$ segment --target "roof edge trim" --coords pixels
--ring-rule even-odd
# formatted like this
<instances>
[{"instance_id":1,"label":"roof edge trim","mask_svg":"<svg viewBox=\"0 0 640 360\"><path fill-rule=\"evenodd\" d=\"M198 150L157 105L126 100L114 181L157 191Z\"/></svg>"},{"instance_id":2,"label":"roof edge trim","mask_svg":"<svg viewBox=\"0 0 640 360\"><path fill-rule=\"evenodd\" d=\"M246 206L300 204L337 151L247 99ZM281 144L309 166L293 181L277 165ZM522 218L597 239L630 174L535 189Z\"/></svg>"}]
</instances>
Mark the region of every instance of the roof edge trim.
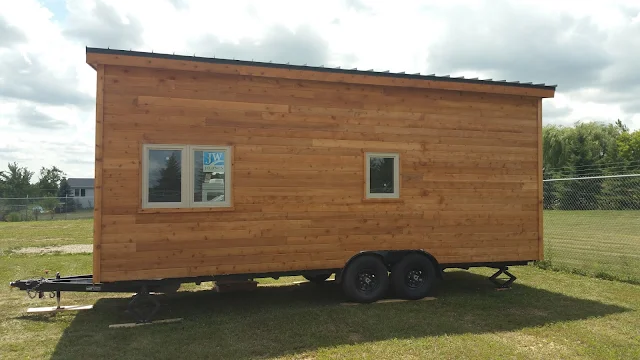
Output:
<instances>
[{"instance_id":1,"label":"roof edge trim","mask_svg":"<svg viewBox=\"0 0 640 360\"><path fill-rule=\"evenodd\" d=\"M357 76L371 76L392 79L415 80L449 83L480 85L542 90L550 96L532 95L540 97L552 97L558 85L537 84L526 82L485 79L457 77L418 74L411 74L403 72L395 73L388 71L361 70L348 68L302 65L229 59L225 58L205 57L162 53L104 48L86 47L87 63L93 67L97 62L89 61L89 54L121 56L181 61L212 64L288 70L319 72Z\"/></svg>"}]
</instances>

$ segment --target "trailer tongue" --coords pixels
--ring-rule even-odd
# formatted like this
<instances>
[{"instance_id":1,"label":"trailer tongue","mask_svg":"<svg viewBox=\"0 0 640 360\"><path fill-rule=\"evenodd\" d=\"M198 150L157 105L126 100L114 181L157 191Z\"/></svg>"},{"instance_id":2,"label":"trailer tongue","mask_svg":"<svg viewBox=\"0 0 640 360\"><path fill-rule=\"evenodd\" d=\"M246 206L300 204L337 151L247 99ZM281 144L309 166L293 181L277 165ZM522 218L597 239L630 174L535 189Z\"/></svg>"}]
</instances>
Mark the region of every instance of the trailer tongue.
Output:
<instances>
[{"instance_id":1,"label":"trailer tongue","mask_svg":"<svg viewBox=\"0 0 640 360\"><path fill-rule=\"evenodd\" d=\"M309 279L322 275L315 271L305 271L301 272L285 272L265 274L255 274L202 276L175 278L116 281L112 282L95 283L92 274L61 277L59 271L54 278L34 278L23 280L10 281L10 286L26 292L30 298L45 298L45 294L49 292L49 298L56 298L57 305L50 311L63 310L79 310L77 306L61 306L61 292L129 293L134 293L127 307L127 311L137 323L150 323L160 308L160 304L153 295L157 293L167 293L176 292L183 283L194 283L199 286L202 282L213 282L218 290L225 288L232 284L240 284L248 282L255 283L253 279L257 277L268 277L277 279L281 276L303 275ZM86 309L91 307L81 307Z\"/></svg>"},{"instance_id":2,"label":"trailer tongue","mask_svg":"<svg viewBox=\"0 0 640 360\"><path fill-rule=\"evenodd\" d=\"M55 278L46 278L42 277L23 280L10 281L10 286L26 292L30 298L45 298L45 293L49 293L50 298L56 298L56 307L52 310L78 309L74 307L68 308L61 306L61 292L100 292L123 293L135 293L128 305L127 310L134 318L137 323L149 323L160 308L160 303L153 297L154 293L176 292L182 283L193 282L198 284L204 281L213 281L213 276L202 277L162 279L120 281L105 283L93 283L93 275L81 275L62 277L57 272ZM152 304L152 309L145 311L145 304Z\"/></svg>"}]
</instances>

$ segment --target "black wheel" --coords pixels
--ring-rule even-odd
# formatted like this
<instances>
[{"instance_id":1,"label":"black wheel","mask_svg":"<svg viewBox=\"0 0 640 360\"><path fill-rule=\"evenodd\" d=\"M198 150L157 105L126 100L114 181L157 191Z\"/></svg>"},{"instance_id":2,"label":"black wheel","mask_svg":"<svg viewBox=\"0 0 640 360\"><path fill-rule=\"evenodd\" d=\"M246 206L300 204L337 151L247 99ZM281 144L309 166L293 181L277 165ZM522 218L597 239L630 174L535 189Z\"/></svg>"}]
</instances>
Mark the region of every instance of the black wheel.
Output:
<instances>
[{"instance_id":1,"label":"black wheel","mask_svg":"<svg viewBox=\"0 0 640 360\"><path fill-rule=\"evenodd\" d=\"M379 257L371 255L363 255L353 260L344 271L342 275L342 285L343 291L348 299L355 302L364 303L369 303L374 302L382 298L388 290L389 286L389 282L388 269Z\"/></svg>"},{"instance_id":2,"label":"black wheel","mask_svg":"<svg viewBox=\"0 0 640 360\"><path fill-rule=\"evenodd\" d=\"M405 256L397 263L392 267L390 277L391 281L391 285L396 295L404 299L415 300L420 299L426 296L430 290L436 277L436 272L434 264L427 256L416 253L412 253Z\"/></svg>"},{"instance_id":3,"label":"black wheel","mask_svg":"<svg viewBox=\"0 0 640 360\"><path fill-rule=\"evenodd\" d=\"M325 274L324 274L304 275L303 277L310 282L317 284L320 284L325 282L332 274L331 273L327 273Z\"/></svg>"}]
</instances>

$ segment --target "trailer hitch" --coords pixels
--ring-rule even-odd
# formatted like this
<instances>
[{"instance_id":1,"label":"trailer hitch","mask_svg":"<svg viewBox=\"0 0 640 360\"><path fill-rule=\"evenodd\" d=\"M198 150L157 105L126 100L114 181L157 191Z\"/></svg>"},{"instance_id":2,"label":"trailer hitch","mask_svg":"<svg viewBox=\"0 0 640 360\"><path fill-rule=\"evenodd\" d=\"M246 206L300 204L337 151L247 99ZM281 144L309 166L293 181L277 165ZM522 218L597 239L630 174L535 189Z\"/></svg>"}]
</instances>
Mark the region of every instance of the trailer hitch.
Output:
<instances>
[{"instance_id":1,"label":"trailer hitch","mask_svg":"<svg viewBox=\"0 0 640 360\"><path fill-rule=\"evenodd\" d=\"M57 291L45 291L40 289L41 285L46 281L42 276L39 280L15 281L10 283L10 286L19 288L26 291L27 295L30 299L34 299L37 297L42 300L45 296L45 292L49 292L49 298L56 298L57 305L56 308L60 309L61 294L59 290ZM55 279L58 280L61 278L59 273L57 271Z\"/></svg>"}]
</instances>

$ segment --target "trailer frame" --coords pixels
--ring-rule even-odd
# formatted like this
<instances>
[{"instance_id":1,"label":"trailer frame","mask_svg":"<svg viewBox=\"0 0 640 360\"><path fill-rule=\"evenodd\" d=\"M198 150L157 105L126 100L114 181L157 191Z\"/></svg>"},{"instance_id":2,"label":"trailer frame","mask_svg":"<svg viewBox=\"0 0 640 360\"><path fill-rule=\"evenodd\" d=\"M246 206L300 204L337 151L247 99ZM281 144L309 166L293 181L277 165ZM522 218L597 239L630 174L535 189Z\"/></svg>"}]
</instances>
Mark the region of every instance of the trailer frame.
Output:
<instances>
[{"instance_id":1,"label":"trailer frame","mask_svg":"<svg viewBox=\"0 0 640 360\"><path fill-rule=\"evenodd\" d=\"M177 291L180 285L186 283L194 283L199 286L202 282L237 281L248 281L258 278L269 278L278 279L284 276L306 276L310 277L329 273L336 274L336 279L339 283L344 268L278 272L218 275L190 277L119 281L98 283L93 281L93 276L89 274L61 277L59 271L54 278L35 278L11 281L10 286L26 292L30 298L45 298L45 293L50 293L49 298L56 298L57 309L61 309L61 292L127 293L134 293L127 307L127 311L134 319L136 323L150 323L161 307L154 295L158 293L168 293ZM488 278L499 290L509 289L517 278L507 270L509 266L527 265L526 260L516 262L474 263L464 264L446 264L437 266L437 277L442 280L442 274L446 268L457 268L467 270L472 267L483 267L496 268L496 272ZM502 274L508 275L509 279L502 281L496 279ZM144 311L144 304L152 304L152 310ZM388 257L393 258L399 255L394 252L387 252ZM382 252L366 252L358 255L363 255Z\"/></svg>"}]
</instances>

